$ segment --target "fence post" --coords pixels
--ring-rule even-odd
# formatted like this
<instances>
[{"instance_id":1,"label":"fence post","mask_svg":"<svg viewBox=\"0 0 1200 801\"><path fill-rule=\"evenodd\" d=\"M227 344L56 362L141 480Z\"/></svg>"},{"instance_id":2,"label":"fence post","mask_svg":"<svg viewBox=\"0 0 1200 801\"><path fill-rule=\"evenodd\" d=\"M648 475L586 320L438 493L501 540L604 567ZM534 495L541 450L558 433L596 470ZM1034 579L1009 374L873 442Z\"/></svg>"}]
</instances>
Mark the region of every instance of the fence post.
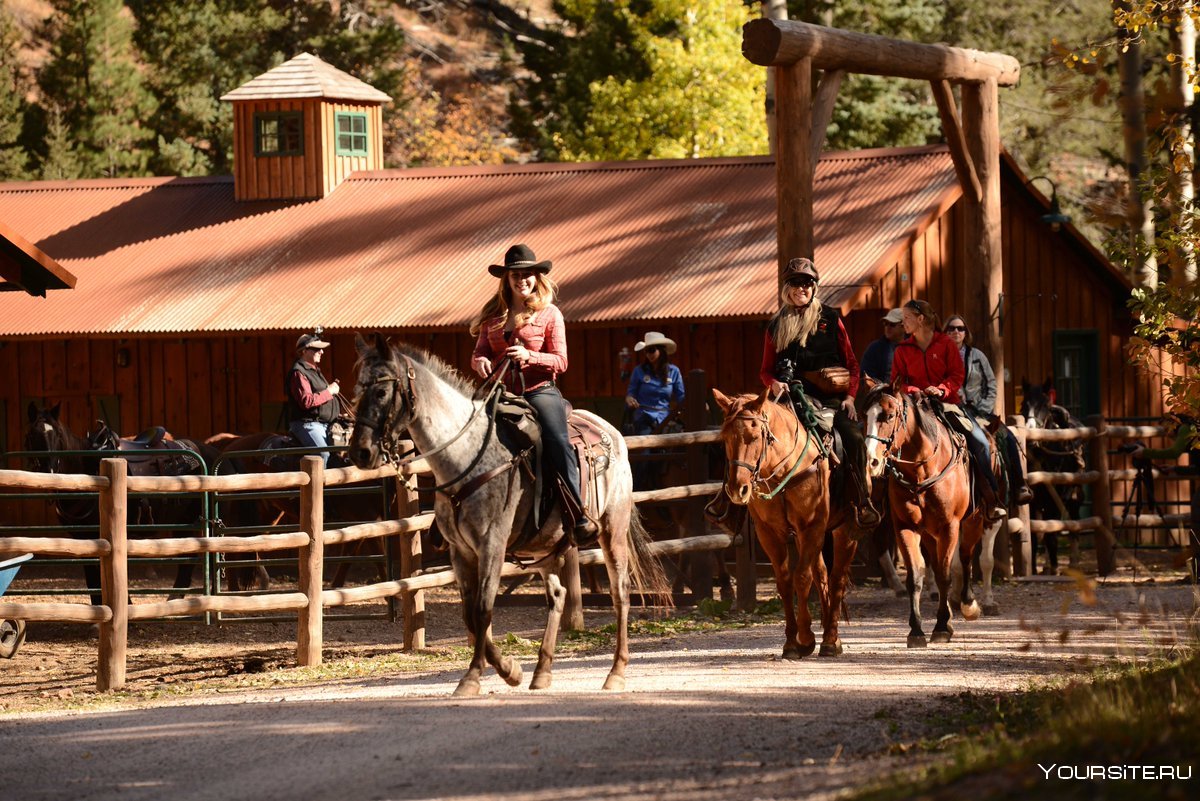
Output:
<instances>
[{"instance_id":1,"label":"fence post","mask_svg":"<svg viewBox=\"0 0 1200 801\"><path fill-rule=\"evenodd\" d=\"M405 651L425 649L425 607L424 590L407 590L402 593L402 606L404 647ZM405 579L415 576L422 567L422 547L420 530L400 534L400 578ZM402 481L402 476L396 475L397 518L401 519L419 514L418 492Z\"/></svg>"},{"instance_id":2,"label":"fence post","mask_svg":"<svg viewBox=\"0 0 1200 801\"><path fill-rule=\"evenodd\" d=\"M709 393L704 370L694 369L687 374L685 381L686 397L692 401L685 404L683 418L686 431L703 431L707 424L706 406ZM714 559L724 559L724 553L705 550L689 553L690 581L696 600L711 599L714 573ZM686 453L688 485L708 482L707 445L687 445ZM707 530L703 511L705 499L693 499L688 501L687 527L690 536L701 536Z\"/></svg>"},{"instance_id":3,"label":"fence post","mask_svg":"<svg viewBox=\"0 0 1200 801\"><path fill-rule=\"evenodd\" d=\"M299 590L307 596L308 604L298 613L297 660L300 666L313 666L321 664L323 639L323 520L324 464L320 456L308 455L301 459L301 471L309 477L308 483L300 488L300 529L309 535L308 544L299 548Z\"/></svg>"},{"instance_id":4,"label":"fence post","mask_svg":"<svg viewBox=\"0 0 1200 801\"><path fill-rule=\"evenodd\" d=\"M100 559L102 601L111 611L111 620L99 624L99 653L97 679L97 690L103 692L118 689L125 685L129 609L127 522L128 503L127 494L127 461L119 458L106 458L101 461L100 475L109 480L109 486L99 491L100 537L111 544L111 552Z\"/></svg>"},{"instance_id":5,"label":"fence post","mask_svg":"<svg viewBox=\"0 0 1200 801\"><path fill-rule=\"evenodd\" d=\"M1108 446L1105 420L1101 414L1087 417L1084 424L1095 429L1098 434L1090 442L1092 469L1099 473L1099 480L1093 485L1092 502L1092 516L1099 517L1101 521L1100 530L1094 533L1094 543L1097 559L1098 576L1106 576L1115 571L1113 544L1110 538L1113 534L1113 525L1111 495L1111 480L1109 474Z\"/></svg>"},{"instance_id":6,"label":"fence post","mask_svg":"<svg viewBox=\"0 0 1200 801\"><path fill-rule=\"evenodd\" d=\"M1033 574L1033 555L1030 510L1030 504L1017 506L1017 516L1022 528L1012 537L1013 555L1011 566L1012 574L1019 577L1027 577ZM1016 437L1019 452L1022 456L1027 453L1027 430L1025 418L1020 415L1010 417L1010 434ZM1027 462L1023 469L1023 473L1027 473Z\"/></svg>"}]
</instances>

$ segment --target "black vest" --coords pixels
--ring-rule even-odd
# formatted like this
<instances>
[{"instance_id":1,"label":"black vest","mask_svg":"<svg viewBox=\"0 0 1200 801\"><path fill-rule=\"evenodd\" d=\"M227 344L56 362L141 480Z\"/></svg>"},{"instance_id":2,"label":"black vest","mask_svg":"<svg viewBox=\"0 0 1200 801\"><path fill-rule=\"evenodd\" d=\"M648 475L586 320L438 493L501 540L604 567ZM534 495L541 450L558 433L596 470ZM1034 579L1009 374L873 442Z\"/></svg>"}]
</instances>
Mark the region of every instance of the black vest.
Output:
<instances>
[{"instance_id":1,"label":"black vest","mask_svg":"<svg viewBox=\"0 0 1200 801\"><path fill-rule=\"evenodd\" d=\"M774 373L782 381L787 376L787 367L791 367L791 381L801 381L806 395L821 401L840 400L840 396L831 396L818 390L813 384L802 377L803 372L833 366L844 366L838 346L838 323L840 315L837 309L826 306L822 310L817 329L808 338L806 346L801 346L797 340L777 354ZM770 333L774 342L775 332L772 326Z\"/></svg>"},{"instance_id":2,"label":"black vest","mask_svg":"<svg viewBox=\"0 0 1200 801\"><path fill-rule=\"evenodd\" d=\"M311 366L302 359L297 359L288 374L285 389L288 402L289 420L293 422L298 421L318 421L331 424L337 417L338 411L338 405L335 399L331 397L327 402L310 409L306 409L300 406L293 394L292 387L292 375L296 372L302 373L308 380L313 393L317 393L328 388L328 383L318 368Z\"/></svg>"}]
</instances>

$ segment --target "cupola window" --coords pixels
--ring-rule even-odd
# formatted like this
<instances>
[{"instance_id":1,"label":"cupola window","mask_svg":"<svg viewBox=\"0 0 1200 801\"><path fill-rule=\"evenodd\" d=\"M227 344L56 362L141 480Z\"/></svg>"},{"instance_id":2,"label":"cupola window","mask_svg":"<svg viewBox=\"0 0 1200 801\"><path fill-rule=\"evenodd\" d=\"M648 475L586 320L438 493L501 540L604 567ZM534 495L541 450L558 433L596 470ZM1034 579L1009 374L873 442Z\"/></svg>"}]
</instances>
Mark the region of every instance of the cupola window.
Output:
<instances>
[{"instance_id":1,"label":"cupola window","mask_svg":"<svg viewBox=\"0 0 1200 801\"><path fill-rule=\"evenodd\" d=\"M336 114L336 155L341 156L368 156L368 129L367 117L366 113L340 112Z\"/></svg>"},{"instance_id":2,"label":"cupola window","mask_svg":"<svg viewBox=\"0 0 1200 801\"><path fill-rule=\"evenodd\" d=\"M259 112L254 115L255 137L255 156L294 156L303 155L304 149L303 124L303 112L288 112L266 113Z\"/></svg>"}]
</instances>

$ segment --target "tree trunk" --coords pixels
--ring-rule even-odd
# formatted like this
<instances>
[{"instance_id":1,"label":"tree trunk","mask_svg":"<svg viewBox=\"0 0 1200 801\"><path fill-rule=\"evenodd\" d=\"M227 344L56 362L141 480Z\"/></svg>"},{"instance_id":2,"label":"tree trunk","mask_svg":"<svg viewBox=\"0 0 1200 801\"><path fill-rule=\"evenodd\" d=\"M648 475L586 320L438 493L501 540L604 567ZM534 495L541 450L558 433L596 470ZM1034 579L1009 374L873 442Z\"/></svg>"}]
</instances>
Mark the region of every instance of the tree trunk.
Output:
<instances>
[{"instance_id":1,"label":"tree trunk","mask_svg":"<svg viewBox=\"0 0 1200 801\"><path fill-rule=\"evenodd\" d=\"M1172 204L1173 227L1184 233L1179 246L1171 253L1170 283L1179 286L1195 281L1197 276L1194 240L1196 231L1192 216L1195 197L1196 174L1194 167L1195 154L1192 118L1195 92L1189 72L1195 69L1196 43L1195 23L1190 13L1192 3L1188 0L1180 8L1174 25L1170 27L1170 51L1178 56L1171 66L1172 112L1178 122L1179 135L1178 156L1185 158L1187 166L1173 176L1172 186L1175 191Z\"/></svg>"},{"instance_id":2,"label":"tree trunk","mask_svg":"<svg viewBox=\"0 0 1200 801\"><path fill-rule=\"evenodd\" d=\"M1147 166L1146 149L1145 99L1142 81L1142 55L1140 42L1132 38L1126 29L1118 29L1118 39L1129 43L1119 57L1119 68L1121 88L1120 105L1123 123L1124 152L1129 183L1129 193L1126 213L1129 221L1131 250L1135 284L1152 288L1157 285L1157 264L1155 256L1155 237L1152 207L1149 199L1143 199L1143 181ZM1129 0L1115 0L1117 7L1129 8ZM1139 238L1144 242L1145 252L1138 246Z\"/></svg>"}]
</instances>

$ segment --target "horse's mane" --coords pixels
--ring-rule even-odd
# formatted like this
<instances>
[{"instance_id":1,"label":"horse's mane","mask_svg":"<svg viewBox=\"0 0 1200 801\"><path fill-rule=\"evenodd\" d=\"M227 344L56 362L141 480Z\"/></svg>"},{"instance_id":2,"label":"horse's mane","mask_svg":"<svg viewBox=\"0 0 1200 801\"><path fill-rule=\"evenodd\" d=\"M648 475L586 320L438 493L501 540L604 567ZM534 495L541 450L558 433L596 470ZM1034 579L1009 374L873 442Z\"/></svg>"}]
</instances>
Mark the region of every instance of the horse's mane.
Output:
<instances>
[{"instance_id":1,"label":"horse's mane","mask_svg":"<svg viewBox=\"0 0 1200 801\"><path fill-rule=\"evenodd\" d=\"M930 441L936 442L938 438L938 419L927 399L923 397L919 400L915 401L908 399L904 402L911 402L914 412L914 418L919 428Z\"/></svg>"},{"instance_id":2,"label":"horse's mane","mask_svg":"<svg viewBox=\"0 0 1200 801\"><path fill-rule=\"evenodd\" d=\"M447 364L444 360L421 348L404 343L390 345L391 362L398 368L400 357L407 356L414 362L422 365L436 376L466 397L471 398L475 391L475 386L468 381L457 369Z\"/></svg>"},{"instance_id":3,"label":"horse's mane","mask_svg":"<svg viewBox=\"0 0 1200 801\"><path fill-rule=\"evenodd\" d=\"M870 388L863 397L861 402L862 408L868 409L884 395L899 398L893 387L887 383L877 383Z\"/></svg>"}]
</instances>

